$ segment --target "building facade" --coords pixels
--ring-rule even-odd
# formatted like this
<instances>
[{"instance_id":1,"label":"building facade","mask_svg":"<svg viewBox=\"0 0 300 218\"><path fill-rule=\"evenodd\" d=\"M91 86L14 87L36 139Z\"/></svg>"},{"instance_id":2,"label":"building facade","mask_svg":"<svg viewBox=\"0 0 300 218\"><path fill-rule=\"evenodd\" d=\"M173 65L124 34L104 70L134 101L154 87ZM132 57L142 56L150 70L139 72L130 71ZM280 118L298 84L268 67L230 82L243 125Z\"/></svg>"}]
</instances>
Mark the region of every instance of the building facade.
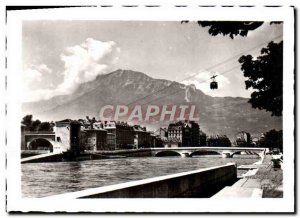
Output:
<instances>
[{"instance_id":1,"label":"building facade","mask_svg":"<svg viewBox=\"0 0 300 218\"><path fill-rule=\"evenodd\" d=\"M92 129L88 130L85 130L86 134L86 138L85 149L88 150L96 151L103 150L108 150L107 143L107 130L101 129Z\"/></svg>"},{"instance_id":2,"label":"building facade","mask_svg":"<svg viewBox=\"0 0 300 218\"><path fill-rule=\"evenodd\" d=\"M133 127L124 122L107 121L105 122L104 123L104 129L108 131L108 133L115 135L115 149L125 149L130 148L134 146L134 132Z\"/></svg>"},{"instance_id":3,"label":"building facade","mask_svg":"<svg viewBox=\"0 0 300 218\"><path fill-rule=\"evenodd\" d=\"M193 121L191 121L186 125L189 125L190 134L188 139L189 143L189 147L199 147L200 145L200 131L199 124Z\"/></svg>"},{"instance_id":4,"label":"building facade","mask_svg":"<svg viewBox=\"0 0 300 218\"><path fill-rule=\"evenodd\" d=\"M146 127L142 127L138 125L136 125L133 127L134 131L134 147L138 149L139 148L148 148L152 147L152 137L150 132L147 132Z\"/></svg>"},{"instance_id":5,"label":"building facade","mask_svg":"<svg viewBox=\"0 0 300 218\"><path fill-rule=\"evenodd\" d=\"M178 147L196 147L200 146L200 131L199 126L196 122L192 121L186 121L184 122L180 121L176 123L169 124L168 131L167 136L168 134L168 140L169 146L167 147L175 147L177 143Z\"/></svg>"},{"instance_id":6,"label":"building facade","mask_svg":"<svg viewBox=\"0 0 300 218\"><path fill-rule=\"evenodd\" d=\"M59 143L63 151L70 151L70 150L79 152L81 150L80 143L80 139L81 125L79 122L70 120L71 119L67 119L65 120L59 121L55 123L55 141Z\"/></svg>"},{"instance_id":7,"label":"building facade","mask_svg":"<svg viewBox=\"0 0 300 218\"><path fill-rule=\"evenodd\" d=\"M242 131L236 134L236 146L241 147L247 147L251 145L251 137L250 133L243 131Z\"/></svg>"},{"instance_id":8,"label":"building facade","mask_svg":"<svg viewBox=\"0 0 300 218\"><path fill-rule=\"evenodd\" d=\"M115 150L116 142L116 135L112 133L107 132L107 149L110 150Z\"/></svg>"},{"instance_id":9,"label":"building facade","mask_svg":"<svg viewBox=\"0 0 300 218\"><path fill-rule=\"evenodd\" d=\"M207 146L210 147L231 147L232 144L231 143L230 139L225 135L215 135L208 137L207 142Z\"/></svg>"}]
</instances>

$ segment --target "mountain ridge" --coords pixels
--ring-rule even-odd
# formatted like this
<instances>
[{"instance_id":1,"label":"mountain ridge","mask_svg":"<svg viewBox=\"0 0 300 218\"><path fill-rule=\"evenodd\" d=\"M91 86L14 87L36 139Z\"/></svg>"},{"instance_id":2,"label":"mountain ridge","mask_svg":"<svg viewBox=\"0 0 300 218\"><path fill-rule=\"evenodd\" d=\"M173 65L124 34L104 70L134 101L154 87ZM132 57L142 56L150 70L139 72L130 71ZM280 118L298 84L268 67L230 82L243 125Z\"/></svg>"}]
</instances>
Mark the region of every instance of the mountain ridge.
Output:
<instances>
[{"instance_id":1,"label":"mountain ridge","mask_svg":"<svg viewBox=\"0 0 300 218\"><path fill-rule=\"evenodd\" d=\"M247 98L237 97L213 97L207 95L192 85L185 85L180 83L162 79L155 79L141 72L120 69L110 73L97 76L95 80L86 83L82 83L71 95L56 96L48 100L43 100L38 102L24 103L22 106L23 115L31 114L36 118L46 121L61 120L66 118L77 119L87 116L98 118L100 108L106 105L127 105L132 102L136 104L146 104L165 105L169 104L180 105L195 105L200 115L200 127L209 134L225 134L233 137L235 133L242 130L256 132L264 132L273 128L278 129L282 129L282 121L281 117L271 117L271 113L256 109L253 109L249 103ZM146 125L153 129L169 124L166 122L153 122Z\"/></svg>"}]
</instances>

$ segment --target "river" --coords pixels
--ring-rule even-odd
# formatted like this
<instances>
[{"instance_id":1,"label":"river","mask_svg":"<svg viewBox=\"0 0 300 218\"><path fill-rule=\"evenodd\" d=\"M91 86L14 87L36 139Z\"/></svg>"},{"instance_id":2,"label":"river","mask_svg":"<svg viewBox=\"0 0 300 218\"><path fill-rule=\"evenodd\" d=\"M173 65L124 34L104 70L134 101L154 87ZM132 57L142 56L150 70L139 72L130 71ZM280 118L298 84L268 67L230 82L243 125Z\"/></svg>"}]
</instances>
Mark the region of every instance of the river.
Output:
<instances>
[{"instance_id":1,"label":"river","mask_svg":"<svg viewBox=\"0 0 300 218\"><path fill-rule=\"evenodd\" d=\"M251 164L259 160L259 157L248 155L236 155L232 158L223 158L218 155L207 155L203 156L196 156L191 158L171 157L139 157L98 160L94 160L75 162L32 163L22 164L22 197L44 197L63 193L76 191L130 181L143 179L182 172L204 168L221 165L231 162L235 162L238 166L244 164Z\"/></svg>"}]
</instances>

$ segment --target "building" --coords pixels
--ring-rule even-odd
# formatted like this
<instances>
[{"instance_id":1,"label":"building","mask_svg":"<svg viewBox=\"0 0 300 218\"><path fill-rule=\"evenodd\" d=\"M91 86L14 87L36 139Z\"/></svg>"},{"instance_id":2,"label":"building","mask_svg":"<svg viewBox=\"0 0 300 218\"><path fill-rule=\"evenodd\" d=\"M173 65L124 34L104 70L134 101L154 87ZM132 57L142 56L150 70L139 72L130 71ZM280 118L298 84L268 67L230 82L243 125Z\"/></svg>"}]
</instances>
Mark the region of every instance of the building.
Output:
<instances>
[{"instance_id":1,"label":"building","mask_svg":"<svg viewBox=\"0 0 300 218\"><path fill-rule=\"evenodd\" d=\"M264 133L254 133L256 134L252 134L251 137L250 142L251 140L251 146L259 146L260 144L264 139Z\"/></svg>"},{"instance_id":2,"label":"building","mask_svg":"<svg viewBox=\"0 0 300 218\"><path fill-rule=\"evenodd\" d=\"M103 123L99 121L95 121L97 122L92 123L92 128L95 129L103 129L104 127Z\"/></svg>"},{"instance_id":3,"label":"building","mask_svg":"<svg viewBox=\"0 0 300 218\"><path fill-rule=\"evenodd\" d=\"M116 127L116 122L112 121L105 121L104 124L104 129L107 130L107 135L108 133L107 140L108 140L107 143L110 148L112 148L112 150L116 150L117 149L116 132L117 132Z\"/></svg>"},{"instance_id":4,"label":"building","mask_svg":"<svg viewBox=\"0 0 300 218\"><path fill-rule=\"evenodd\" d=\"M180 121L176 123L169 124L168 129L168 134L167 132L169 146L167 147L173 147L177 144L178 147L198 147L200 144L200 131L199 126L196 122L192 121L186 121L184 122Z\"/></svg>"},{"instance_id":5,"label":"building","mask_svg":"<svg viewBox=\"0 0 300 218\"><path fill-rule=\"evenodd\" d=\"M209 137L208 136L207 142L207 146L210 147L231 147L231 142L227 136L225 135L214 135Z\"/></svg>"},{"instance_id":6,"label":"building","mask_svg":"<svg viewBox=\"0 0 300 218\"><path fill-rule=\"evenodd\" d=\"M107 130L101 129L87 129L89 130L85 130L86 134L85 139L86 139L85 148L87 150L97 151L102 150L108 150L107 143Z\"/></svg>"},{"instance_id":7,"label":"building","mask_svg":"<svg viewBox=\"0 0 300 218\"><path fill-rule=\"evenodd\" d=\"M151 130L150 134L151 138L151 147L164 147L164 142L161 137L161 136L154 133L157 131L153 132Z\"/></svg>"},{"instance_id":8,"label":"building","mask_svg":"<svg viewBox=\"0 0 300 218\"><path fill-rule=\"evenodd\" d=\"M153 142L153 145L152 143L153 147L161 148L166 146L164 146L165 142L164 144L165 141L159 136L156 136L156 135L152 138Z\"/></svg>"},{"instance_id":9,"label":"building","mask_svg":"<svg viewBox=\"0 0 300 218\"><path fill-rule=\"evenodd\" d=\"M168 147L168 129L166 128L160 128L156 130L153 133L153 134L155 137L155 138L154 142L153 147Z\"/></svg>"},{"instance_id":10,"label":"building","mask_svg":"<svg viewBox=\"0 0 300 218\"><path fill-rule=\"evenodd\" d=\"M110 150L115 150L116 142L116 135L112 133L107 132L107 149Z\"/></svg>"},{"instance_id":11,"label":"building","mask_svg":"<svg viewBox=\"0 0 300 218\"><path fill-rule=\"evenodd\" d=\"M260 141L259 137L252 137L251 141L251 145L256 146L260 145L259 144L259 139Z\"/></svg>"},{"instance_id":12,"label":"building","mask_svg":"<svg viewBox=\"0 0 300 218\"><path fill-rule=\"evenodd\" d=\"M183 124L181 122L177 122L179 123L169 124L168 129L168 134L167 132L168 138L168 147L180 147L182 146L183 138Z\"/></svg>"},{"instance_id":13,"label":"building","mask_svg":"<svg viewBox=\"0 0 300 218\"><path fill-rule=\"evenodd\" d=\"M188 130L190 130L189 143L190 146L188 147L196 147L200 146L200 131L199 124L193 121L190 121L190 122L186 124L189 125L190 129Z\"/></svg>"},{"instance_id":14,"label":"building","mask_svg":"<svg viewBox=\"0 0 300 218\"><path fill-rule=\"evenodd\" d=\"M147 148L152 147L152 138L151 133L146 131L146 127L142 127L138 125L136 125L133 127L134 133L134 147L138 149L139 148Z\"/></svg>"},{"instance_id":15,"label":"building","mask_svg":"<svg viewBox=\"0 0 300 218\"><path fill-rule=\"evenodd\" d=\"M80 146L84 147L84 149L86 149L85 146L87 142L87 133L85 128L82 124L81 127L80 134L80 138L79 142Z\"/></svg>"},{"instance_id":16,"label":"building","mask_svg":"<svg viewBox=\"0 0 300 218\"><path fill-rule=\"evenodd\" d=\"M116 141L117 149L123 149L132 148L134 144L134 132L133 127L124 122L117 122L116 125Z\"/></svg>"},{"instance_id":17,"label":"building","mask_svg":"<svg viewBox=\"0 0 300 218\"><path fill-rule=\"evenodd\" d=\"M158 132L157 134L162 138L168 138L168 129L166 128L160 128L159 127Z\"/></svg>"},{"instance_id":18,"label":"building","mask_svg":"<svg viewBox=\"0 0 300 218\"><path fill-rule=\"evenodd\" d=\"M79 152L81 149L80 144L80 140L81 136L80 135L81 129L81 125L79 122L70 120L71 119L68 119L64 120L55 122L55 141L59 143L62 150L65 151L70 151L70 150Z\"/></svg>"},{"instance_id":19,"label":"building","mask_svg":"<svg viewBox=\"0 0 300 218\"><path fill-rule=\"evenodd\" d=\"M250 133L243 131L239 132L236 135L236 146L241 147L247 147L251 145L251 137Z\"/></svg>"},{"instance_id":20,"label":"building","mask_svg":"<svg viewBox=\"0 0 300 218\"><path fill-rule=\"evenodd\" d=\"M108 131L108 133L109 133L113 134L110 136L113 137L112 135L115 135L115 150L119 149L123 149L132 148L134 145L134 132L133 127L129 125L125 122L105 121L104 124L104 129Z\"/></svg>"}]
</instances>

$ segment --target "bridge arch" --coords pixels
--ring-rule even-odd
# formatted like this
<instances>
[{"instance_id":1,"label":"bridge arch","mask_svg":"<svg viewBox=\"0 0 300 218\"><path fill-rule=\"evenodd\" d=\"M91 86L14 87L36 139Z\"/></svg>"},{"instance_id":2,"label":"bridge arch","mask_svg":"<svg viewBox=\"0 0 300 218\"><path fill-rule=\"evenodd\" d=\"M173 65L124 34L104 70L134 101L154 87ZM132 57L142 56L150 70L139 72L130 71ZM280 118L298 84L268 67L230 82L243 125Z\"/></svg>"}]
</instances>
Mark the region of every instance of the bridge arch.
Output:
<instances>
[{"instance_id":1,"label":"bridge arch","mask_svg":"<svg viewBox=\"0 0 300 218\"><path fill-rule=\"evenodd\" d=\"M170 150L167 150L163 151L159 151L153 156L157 157L172 156L181 156L181 153L180 153L176 151Z\"/></svg>"},{"instance_id":2,"label":"bridge arch","mask_svg":"<svg viewBox=\"0 0 300 218\"><path fill-rule=\"evenodd\" d=\"M55 146L54 145L54 141L44 138L35 138L31 140L32 141L27 142L27 149L30 150L50 150L48 151L53 152Z\"/></svg>"},{"instance_id":3,"label":"bridge arch","mask_svg":"<svg viewBox=\"0 0 300 218\"><path fill-rule=\"evenodd\" d=\"M261 157L261 153L259 153L252 151L245 151L247 152L243 151L235 151L237 152L233 152L230 156L232 157L237 154L241 154L245 153L247 155L254 155L258 157Z\"/></svg>"},{"instance_id":4,"label":"bridge arch","mask_svg":"<svg viewBox=\"0 0 300 218\"><path fill-rule=\"evenodd\" d=\"M230 157L232 157L237 154L241 154L243 152L241 151L237 151L232 153L231 152Z\"/></svg>"},{"instance_id":5,"label":"bridge arch","mask_svg":"<svg viewBox=\"0 0 300 218\"><path fill-rule=\"evenodd\" d=\"M207 155L221 155L222 153L217 151L201 150L195 150L197 151L193 151L190 155L190 157L196 156Z\"/></svg>"}]
</instances>

